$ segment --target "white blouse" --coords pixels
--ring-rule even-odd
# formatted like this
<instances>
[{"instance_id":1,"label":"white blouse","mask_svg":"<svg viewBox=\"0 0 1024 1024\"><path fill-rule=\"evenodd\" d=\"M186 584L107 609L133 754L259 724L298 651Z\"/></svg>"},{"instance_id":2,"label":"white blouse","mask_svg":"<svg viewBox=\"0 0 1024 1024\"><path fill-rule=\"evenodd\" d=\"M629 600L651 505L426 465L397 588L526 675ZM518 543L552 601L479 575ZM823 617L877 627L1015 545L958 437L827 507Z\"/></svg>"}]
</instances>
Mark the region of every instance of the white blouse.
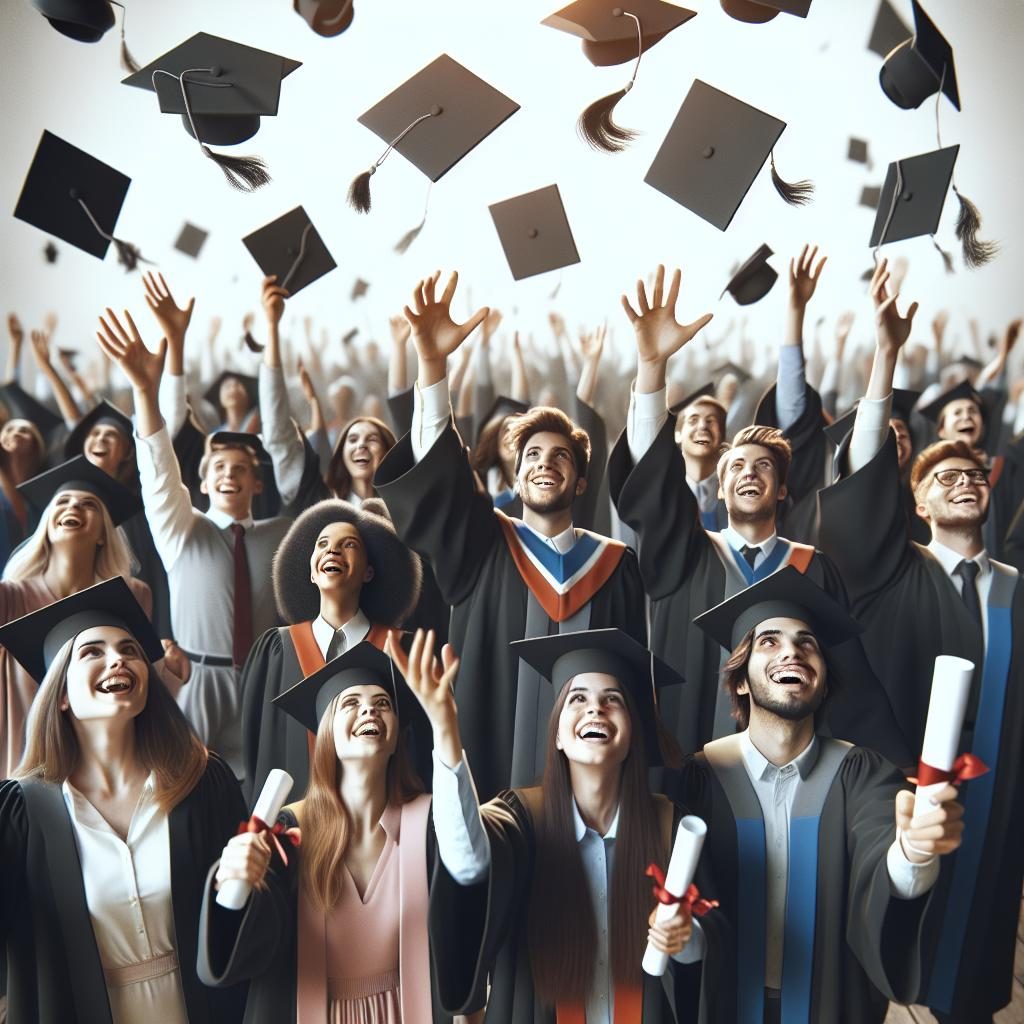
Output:
<instances>
[{"instance_id":1,"label":"white blouse","mask_svg":"<svg viewBox=\"0 0 1024 1024\"><path fill-rule=\"evenodd\" d=\"M155 775L149 775L130 820L127 841L123 841L91 803L67 781L62 788L77 842L86 900L105 977L114 1024L135 1024L146 1021L163 1024L189 1024L176 956L176 942L171 893L170 854L168 817L154 799Z\"/></svg>"}]
</instances>

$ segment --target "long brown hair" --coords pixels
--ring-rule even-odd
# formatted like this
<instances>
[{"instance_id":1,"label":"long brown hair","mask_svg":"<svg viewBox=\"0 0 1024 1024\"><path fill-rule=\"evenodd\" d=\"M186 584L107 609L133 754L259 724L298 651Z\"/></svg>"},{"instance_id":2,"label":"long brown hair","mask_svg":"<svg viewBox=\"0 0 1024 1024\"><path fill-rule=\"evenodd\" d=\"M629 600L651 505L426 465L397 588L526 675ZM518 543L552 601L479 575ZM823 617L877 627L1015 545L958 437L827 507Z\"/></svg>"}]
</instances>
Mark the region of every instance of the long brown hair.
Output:
<instances>
[{"instance_id":1,"label":"long brown hair","mask_svg":"<svg viewBox=\"0 0 1024 1024\"><path fill-rule=\"evenodd\" d=\"M535 992L545 1006L560 1002L585 1003L593 983L593 953L597 939L597 924L575 833L572 792L568 758L556 746L558 720L572 683L569 679L558 696L548 725L547 756L543 779L542 810L535 824L535 858L529 906L528 929L529 953ZM641 966L651 894L645 868L651 862L666 863L667 850L659 828L656 807L648 785L648 759L640 719L627 688L621 690L633 724L630 749L623 763L618 820L609 905L610 966L616 986L635 987L642 984Z\"/></svg>"},{"instance_id":2,"label":"long brown hair","mask_svg":"<svg viewBox=\"0 0 1024 1024\"><path fill-rule=\"evenodd\" d=\"M496 466L499 470L505 488L511 488L515 482L508 476L500 450L503 433L510 417L501 417L491 421L482 430L476 445L473 449L469 460L472 467L484 480L492 466Z\"/></svg>"},{"instance_id":3,"label":"long brown hair","mask_svg":"<svg viewBox=\"0 0 1024 1024\"><path fill-rule=\"evenodd\" d=\"M342 867L351 829L349 814L340 794L342 767L337 756L334 737L334 719L341 693L331 701L320 720L312 756L309 787L302 803L301 821L302 835L300 874L305 892L319 908L326 911L336 906L341 897L343 884ZM401 729L396 749L387 766L387 796L389 804L402 805L424 792L423 784L416 775L406 746L405 731Z\"/></svg>"},{"instance_id":4,"label":"long brown hair","mask_svg":"<svg viewBox=\"0 0 1024 1024\"><path fill-rule=\"evenodd\" d=\"M373 416L362 415L354 418L347 423L339 435L325 477L325 482L329 490L337 498L348 499L352 488L352 479L344 461L344 447L348 434L356 424L365 422L370 424L380 433L385 453L391 450L397 442L394 434L383 421Z\"/></svg>"},{"instance_id":5,"label":"long brown hair","mask_svg":"<svg viewBox=\"0 0 1024 1024\"><path fill-rule=\"evenodd\" d=\"M155 798L161 809L168 813L189 794L205 772L209 753L191 727L151 663L147 661L148 677L146 704L134 720L136 755L143 766L156 774ZM31 707L26 728L26 750L14 774L14 778L33 778L61 786L76 770L81 754L69 711L60 710L67 692L67 677L74 641L73 637L61 648L46 674Z\"/></svg>"}]
</instances>

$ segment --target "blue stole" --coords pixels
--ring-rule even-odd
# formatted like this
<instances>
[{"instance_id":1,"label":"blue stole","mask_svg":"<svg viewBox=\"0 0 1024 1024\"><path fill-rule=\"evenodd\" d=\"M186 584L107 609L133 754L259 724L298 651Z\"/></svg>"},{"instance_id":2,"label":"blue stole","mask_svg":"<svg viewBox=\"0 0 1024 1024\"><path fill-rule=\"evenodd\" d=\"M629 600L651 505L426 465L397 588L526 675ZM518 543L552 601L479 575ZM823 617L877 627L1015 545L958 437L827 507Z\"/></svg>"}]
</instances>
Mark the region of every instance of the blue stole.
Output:
<instances>
[{"instance_id":1,"label":"blue stole","mask_svg":"<svg viewBox=\"0 0 1024 1024\"><path fill-rule=\"evenodd\" d=\"M963 842L953 858L953 875L926 1001L928 1007L948 1014L952 1010L966 930L964 923L971 915L971 909L990 817L998 770L1003 713L1013 649L1012 602L1018 579L1017 570L992 561L994 575L987 604L988 638L985 652L978 709L971 752L981 758L990 769L988 773L971 781L963 788L961 799L965 808Z\"/></svg>"},{"instance_id":2,"label":"blue stole","mask_svg":"<svg viewBox=\"0 0 1024 1024\"><path fill-rule=\"evenodd\" d=\"M752 569L742 554L729 546L735 565L746 581L747 585L750 586L775 572L787 559L791 546L790 542L782 538L778 538L775 546L770 556L763 560L756 570Z\"/></svg>"},{"instance_id":3,"label":"blue stole","mask_svg":"<svg viewBox=\"0 0 1024 1024\"><path fill-rule=\"evenodd\" d=\"M493 504L495 508L502 509L506 507L515 500L516 494L514 490L510 489L505 489L493 496Z\"/></svg>"}]
</instances>

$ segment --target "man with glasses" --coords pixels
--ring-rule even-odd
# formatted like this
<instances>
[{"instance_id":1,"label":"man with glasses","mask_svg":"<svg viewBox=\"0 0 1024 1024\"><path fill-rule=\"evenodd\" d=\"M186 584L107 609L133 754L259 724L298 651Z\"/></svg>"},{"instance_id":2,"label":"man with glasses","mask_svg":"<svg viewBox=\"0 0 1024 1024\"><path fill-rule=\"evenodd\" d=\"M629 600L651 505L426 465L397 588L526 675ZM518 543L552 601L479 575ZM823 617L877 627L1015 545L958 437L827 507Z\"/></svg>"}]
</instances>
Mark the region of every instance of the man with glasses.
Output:
<instances>
[{"instance_id":1,"label":"man with glasses","mask_svg":"<svg viewBox=\"0 0 1024 1024\"><path fill-rule=\"evenodd\" d=\"M876 350L867 393L860 405L839 481L819 493L820 546L839 566L851 600L851 611L866 629L862 637L867 656L889 694L893 709L912 749L920 751L928 708L934 658L941 653L967 658L977 665L959 750L974 752L990 770L964 787L965 841L944 871L937 889L928 985L921 999L944 1024L986 1023L1011 1000L1016 930L1024 868L1024 827L1021 814L1022 736L1024 732L1024 593L1017 570L988 556L981 534L990 508L991 490L984 455L964 440L943 440L921 451L910 473L917 514L930 526L931 540L927 547L910 541L901 505L896 443L888 425L893 375L899 351L909 336L916 303L900 317L884 260L876 270L871 289L877 316Z\"/></svg>"}]
</instances>

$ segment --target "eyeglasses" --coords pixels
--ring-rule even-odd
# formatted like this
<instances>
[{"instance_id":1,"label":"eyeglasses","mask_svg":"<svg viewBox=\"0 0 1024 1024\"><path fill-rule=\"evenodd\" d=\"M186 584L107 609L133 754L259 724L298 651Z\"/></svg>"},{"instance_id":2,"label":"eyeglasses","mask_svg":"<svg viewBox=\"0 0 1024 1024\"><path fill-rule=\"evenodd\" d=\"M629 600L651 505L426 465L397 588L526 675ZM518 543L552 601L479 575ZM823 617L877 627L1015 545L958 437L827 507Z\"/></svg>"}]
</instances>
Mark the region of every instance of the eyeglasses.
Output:
<instances>
[{"instance_id":1,"label":"eyeglasses","mask_svg":"<svg viewBox=\"0 0 1024 1024\"><path fill-rule=\"evenodd\" d=\"M966 479L967 483L982 486L989 486L988 472L980 468L962 469L951 468L933 473L933 478L943 487L948 489L956 485L962 476Z\"/></svg>"}]
</instances>

